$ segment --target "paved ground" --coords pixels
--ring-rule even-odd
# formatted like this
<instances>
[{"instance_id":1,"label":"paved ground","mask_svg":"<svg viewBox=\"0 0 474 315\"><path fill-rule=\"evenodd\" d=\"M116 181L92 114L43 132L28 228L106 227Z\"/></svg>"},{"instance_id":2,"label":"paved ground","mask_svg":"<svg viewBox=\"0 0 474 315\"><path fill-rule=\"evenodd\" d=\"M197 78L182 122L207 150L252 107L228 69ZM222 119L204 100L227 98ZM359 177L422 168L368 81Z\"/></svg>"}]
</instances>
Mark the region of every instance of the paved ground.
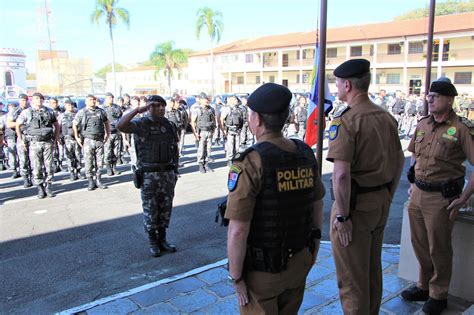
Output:
<instances>
[{"instance_id":1,"label":"paved ground","mask_svg":"<svg viewBox=\"0 0 474 315\"><path fill-rule=\"evenodd\" d=\"M153 283L107 298L61 312L61 314L72 314L77 313L90 315L101 314L238 314L238 308L232 285L227 281L226 259L214 264L197 269L181 275ZM321 246L316 264L309 273L304 299L299 314L342 314L335 275L335 268L330 244L326 243ZM399 249L395 247L383 248L382 263L384 282L383 298L380 314L421 314L422 303L407 302L400 298L398 293L413 284L397 276L399 256ZM448 309L442 314L474 314L474 307L470 303L450 296Z\"/></svg>"}]
</instances>

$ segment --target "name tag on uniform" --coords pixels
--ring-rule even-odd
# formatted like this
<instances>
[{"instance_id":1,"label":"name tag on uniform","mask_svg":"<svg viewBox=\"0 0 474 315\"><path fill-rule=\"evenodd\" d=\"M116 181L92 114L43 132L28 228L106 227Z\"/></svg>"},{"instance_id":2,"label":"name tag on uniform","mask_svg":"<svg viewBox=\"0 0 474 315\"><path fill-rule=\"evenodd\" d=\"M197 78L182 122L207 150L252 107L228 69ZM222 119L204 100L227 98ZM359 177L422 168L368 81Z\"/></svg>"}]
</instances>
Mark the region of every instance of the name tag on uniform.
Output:
<instances>
[{"instance_id":1,"label":"name tag on uniform","mask_svg":"<svg viewBox=\"0 0 474 315\"><path fill-rule=\"evenodd\" d=\"M283 192L313 188L314 186L314 175L313 170L311 166L304 167L293 168L283 169L277 169L277 183L278 191Z\"/></svg>"}]
</instances>

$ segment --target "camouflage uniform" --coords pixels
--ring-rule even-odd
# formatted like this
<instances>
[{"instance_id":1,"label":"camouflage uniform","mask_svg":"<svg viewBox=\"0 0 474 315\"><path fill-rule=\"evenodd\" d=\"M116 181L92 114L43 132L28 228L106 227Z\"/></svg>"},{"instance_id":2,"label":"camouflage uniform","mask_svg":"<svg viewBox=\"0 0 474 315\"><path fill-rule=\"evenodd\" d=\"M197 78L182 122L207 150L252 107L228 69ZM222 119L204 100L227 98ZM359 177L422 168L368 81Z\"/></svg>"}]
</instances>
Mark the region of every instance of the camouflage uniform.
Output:
<instances>
[{"instance_id":1,"label":"camouflage uniform","mask_svg":"<svg viewBox=\"0 0 474 315\"><path fill-rule=\"evenodd\" d=\"M84 152L85 174L88 179L94 176L94 175L99 176L101 175L101 171L103 167L104 151L104 147L103 136L102 139L97 140L88 138L84 138L84 146L83 144Z\"/></svg>"},{"instance_id":2,"label":"camouflage uniform","mask_svg":"<svg viewBox=\"0 0 474 315\"><path fill-rule=\"evenodd\" d=\"M211 154L212 137L216 126L214 109L209 106L198 106L195 110L197 130L198 134L200 138L197 153L197 162L201 165L207 165L209 161Z\"/></svg>"},{"instance_id":3,"label":"camouflage uniform","mask_svg":"<svg viewBox=\"0 0 474 315\"><path fill-rule=\"evenodd\" d=\"M122 140L121 133L117 130L115 126L117 122L122 116L122 112L120 106L114 104L109 105L104 105L103 108L106 113L107 113L107 117L110 123L111 132L110 136L104 145L104 155L107 169L110 176L111 169L115 174L116 170L115 168L118 160L121 160L121 144Z\"/></svg>"},{"instance_id":4,"label":"camouflage uniform","mask_svg":"<svg viewBox=\"0 0 474 315\"><path fill-rule=\"evenodd\" d=\"M21 128L23 135L24 146L17 142L16 147L17 154L19 159L19 167L20 173L22 177L31 177L31 170L29 154L30 141L28 136L25 132L25 128L23 127ZM12 116L13 121L17 121L18 117L19 117L23 110L21 107L18 107Z\"/></svg>"},{"instance_id":5,"label":"camouflage uniform","mask_svg":"<svg viewBox=\"0 0 474 315\"><path fill-rule=\"evenodd\" d=\"M5 127L5 131L4 140L6 144L6 151L9 169L14 171L16 173L18 169L19 165L19 161L17 153L16 144L16 139L17 137L15 129ZM13 121L15 120L13 116L17 108L11 108L7 114L6 121L9 117Z\"/></svg>"},{"instance_id":6,"label":"camouflage uniform","mask_svg":"<svg viewBox=\"0 0 474 315\"><path fill-rule=\"evenodd\" d=\"M73 133L72 126L75 115L75 113L70 113L66 112L61 115L61 132L64 145L63 146L64 151L67 159L68 167L68 171L72 174L76 173L79 174L81 167L81 150L79 145L75 139Z\"/></svg>"}]
</instances>

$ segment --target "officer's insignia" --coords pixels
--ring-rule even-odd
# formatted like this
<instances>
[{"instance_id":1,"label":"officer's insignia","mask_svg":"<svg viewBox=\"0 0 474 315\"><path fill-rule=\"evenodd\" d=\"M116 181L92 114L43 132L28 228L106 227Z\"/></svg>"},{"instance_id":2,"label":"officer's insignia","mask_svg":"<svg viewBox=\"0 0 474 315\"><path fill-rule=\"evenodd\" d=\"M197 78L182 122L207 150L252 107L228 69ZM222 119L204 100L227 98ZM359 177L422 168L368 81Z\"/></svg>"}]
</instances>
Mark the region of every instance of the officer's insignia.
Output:
<instances>
[{"instance_id":1,"label":"officer's insignia","mask_svg":"<svg viewBox=\"0 0 474 315\"><path fill-rule=\"evenodd\" d=\"M450 127L447 131L446 133L448 133L446 134L452 136L456 134L456 127Z\"/></svg>"},{"instance_id":2,"label":"officer's insignia","mask_svg":"<svg viewBox=\"0 0 474 315\"><path fill-rule=\"evenodd\" d=\"M458 138L453 136L454 135L451 135L447 133L446 134L442 134L442 137L451 141L457 142L458 140Z\"/></svg>"},{"instance_id":3,"label":"officer's insignia","mask_svg":"<svg viewBox=\"0 0 474 315\"><path fill-rule=\"evenodd\" d=\"M340 123L342 123L340 118L336 118L332 121L331 125L335 125L338 126L342 124Z\"/></svg>"},{"instance_id":4,"label":"officer's insignia","mask_svg":"<svg viewBox=\"0 0 474 315\"><path fill-rule=\"evenodd\" d=\"M418 131L416 135L417 137L421 137L425 135L425 132L423 131Z\"/></svg>"},{"instance_id":5,"label":"officer's insignia","mask_svg":"<svg viewBox=\"0 0 474 315\"><path fill-rule=\"evenodd\" d=\"M229 172L228 181L228 188L231 193L236 188L239 176L239 175L242 171L240 168L234 165L232 165Z\"/></svg>"},{"instance_id":6,"label":"officer's insignia","mask_svg":"<svg viewBox=\"0 0 474 315\"><path fill-rule=\"evenodd\" d=\"M160 130L162 133L166 133L166 127L162 126L161 126Z\"/></svg>"},{"instance_id":7,"label":"officer's insignia","mask_svg":"<svg viewBox=\"0 0 474 315\"><path fill-rule=\"evenodd\" d=\"M350 109L350 107L346 105L347 106L342 106L339 108L337 110L334 114L333 117L336 118L340 117L346 112Z\"/></svg>"},{"instance_id":8,"label":"officer's insignia","mask_svg":"<svg viewBox=\"0 0 474 315\"><path fill-rule=\"evenodd\" d=\"M335 139L336 139L336 138L338 134L338 129L339 125L332 124L329 129L329 140L331 141Z\"/></svg>"}]
</instances>

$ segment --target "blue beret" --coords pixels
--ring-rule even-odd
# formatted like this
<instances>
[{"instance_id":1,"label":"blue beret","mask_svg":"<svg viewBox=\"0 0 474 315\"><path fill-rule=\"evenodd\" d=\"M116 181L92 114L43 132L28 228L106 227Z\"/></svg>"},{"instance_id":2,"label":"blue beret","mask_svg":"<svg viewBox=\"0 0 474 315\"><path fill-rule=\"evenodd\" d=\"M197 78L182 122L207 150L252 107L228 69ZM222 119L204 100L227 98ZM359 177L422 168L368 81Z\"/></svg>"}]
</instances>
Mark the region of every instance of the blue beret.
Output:
<instances>
[{"instance_id":1,"label":"blue beret","mask_svg":"<svg viewBox=\"0 0 474 315\"><path fill-rule=\"evenodd\" d=\"M457 91L455 87L448 78L440 78L437 80L432 82L431 86L430 87L430 92L434 92L442 95L449 96L456 96L458 95Z\"/></svg>"},{"instance_id":2,"label":"blue beret","mask_svg":"<svg viewBox=\"0 0 474 315\"><path fill-rule=\"evenodd\" d=\"M340 65L335 69L333 73L335 77L341 78L362 77L366 73L370 71L370 62L365 59L353 59L346 61Z\"/></svg>"},{"instance_id":3,"label":"blue beret","mask_svg":"<svg viewBox=\"0 0 474 315\"><path fill-rule=\"evenodd\" d=\"M292 94L290 90L284 86L278 84L272 83L266 83L261 86L254 91L248 98L248 107L254 111L260 113L278 113L283 111L289 108L290 102L292 98Z\"/></svg>"}]
</instances>

